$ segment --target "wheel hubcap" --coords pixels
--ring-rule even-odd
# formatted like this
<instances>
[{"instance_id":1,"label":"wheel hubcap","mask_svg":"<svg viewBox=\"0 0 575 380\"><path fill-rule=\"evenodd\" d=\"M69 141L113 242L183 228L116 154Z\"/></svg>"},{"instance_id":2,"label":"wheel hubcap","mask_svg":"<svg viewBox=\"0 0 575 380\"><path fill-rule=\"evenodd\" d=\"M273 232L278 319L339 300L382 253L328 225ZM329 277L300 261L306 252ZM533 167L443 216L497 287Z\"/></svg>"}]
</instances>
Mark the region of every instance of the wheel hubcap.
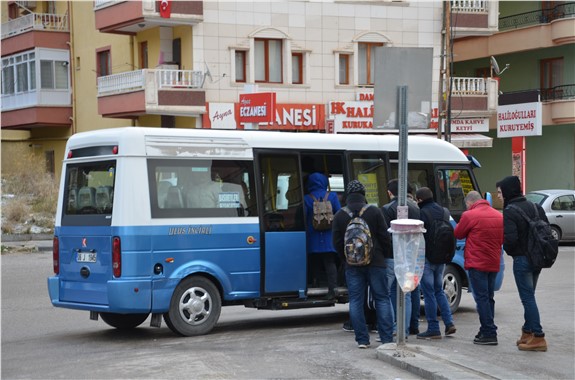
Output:
<instances>
[{"instance_id":1,"label":"wheel hubcap","mask_svg":"<svg viewBox=\"0 0 575 380\"><path fill-rule=\"evenodd\" d=\"M212 301L210 295L205 289L197 287L192 287L181 295L179 311L183 320L192 325L198 325L204 323L210 315Z\"/></svg>"}]
</instances>

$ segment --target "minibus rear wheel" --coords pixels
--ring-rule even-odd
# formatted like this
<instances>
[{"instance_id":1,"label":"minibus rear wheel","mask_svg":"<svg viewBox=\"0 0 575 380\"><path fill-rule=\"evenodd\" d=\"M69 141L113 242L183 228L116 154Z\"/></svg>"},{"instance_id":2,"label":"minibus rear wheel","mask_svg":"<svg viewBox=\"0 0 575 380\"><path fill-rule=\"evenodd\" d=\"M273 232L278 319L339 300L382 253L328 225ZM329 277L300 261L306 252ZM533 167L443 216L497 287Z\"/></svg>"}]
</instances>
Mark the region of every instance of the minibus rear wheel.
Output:
<instances>
[{"instance_id":1,"label":"minibus rear wheel","mask_svg":"<svg viewBox=\"0 0 575 380\"><path fill-rule=\"evenodd\" d=\"M176 334L184 336L193 336L206 334L210 332L218 321L221 310L221 299L219 291L212 281L202 276L193 276L183 279L173 293L170 304L169 311L164 314L164 319L169 328Z\"/></svg>"},{"instance_id":2,"label":"minibus rear wheel","mask_svg":"<svg viewBox=\"0 0 575 380\"><path fill-rule=\"evenodd\" d=\"M129 314L107 313L99 313L102 320L109 325L118 329L132 329L137 327L143 323L147 318L149 314L146 313L142 314Z\"/></svg>"}]
</instances>

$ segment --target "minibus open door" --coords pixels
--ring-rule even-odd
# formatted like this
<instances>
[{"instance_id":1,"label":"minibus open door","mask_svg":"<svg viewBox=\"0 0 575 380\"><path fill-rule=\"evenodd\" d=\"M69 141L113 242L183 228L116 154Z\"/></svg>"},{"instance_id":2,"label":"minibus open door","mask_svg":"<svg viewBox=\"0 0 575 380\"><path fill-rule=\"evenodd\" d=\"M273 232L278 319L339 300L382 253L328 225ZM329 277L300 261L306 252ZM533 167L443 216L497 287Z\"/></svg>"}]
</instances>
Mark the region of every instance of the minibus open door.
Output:
<instances>
[{"instance_id":1,"label":"minibus open door","mask_svg":"<svg viewBox=\"0 0 575 380\"><path fill-rule=\"evenodd\" d=\"M260 212L260 228L263 239L261 246L261 295L284 297L305 297L307 274L306 234L305 230L303 202L303 183L300 170L299 155L295 152L288 151L280 153L263 150L254 150L255 160L255 169L259 176L257 182L258 194L258 208Z\"/></svg>"}]
</instances>

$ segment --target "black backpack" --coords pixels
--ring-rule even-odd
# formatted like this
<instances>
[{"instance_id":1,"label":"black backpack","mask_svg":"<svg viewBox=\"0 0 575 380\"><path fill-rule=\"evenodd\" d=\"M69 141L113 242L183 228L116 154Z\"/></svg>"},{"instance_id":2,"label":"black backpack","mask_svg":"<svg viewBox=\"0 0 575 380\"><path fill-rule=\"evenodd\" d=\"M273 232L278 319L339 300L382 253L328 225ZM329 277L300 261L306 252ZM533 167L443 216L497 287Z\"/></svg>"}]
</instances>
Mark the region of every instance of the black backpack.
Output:
<instances>
[{"instance_id":1,"label":"black backpack","mask_svg":"<svg viewBox=\"0 0 575 380\"><path fill-rule=\"evenodd\" d=\"M526 254L529 261L535 270L552 267L558 255L558 241L553 237L550 225L539 217L539 213L536 206L532 203L535 213L535 217L531 218L518 206L514 204L509 205L509 207L517 210L522 217L528 222L527 244L528 248Z\"/></svg>"},{"instance_id":2,"label":"black backpack","mask_svg":"<svg viewBox=\"0 0 575 380\"><path fill-rule=\"evenodd\" d=\"M442 219L433 219L429 210L422 209L421 212L425 213L429 222L429 226L427 230L428 239L425 240L426 245L425 249L426 255L426 259L433 264L446 264L451 262L455 254L456 244L456 240L454 234L454 229L450 221L449 211L445 208L443 208L444 212Z\"/></svg>"}]
</instances>

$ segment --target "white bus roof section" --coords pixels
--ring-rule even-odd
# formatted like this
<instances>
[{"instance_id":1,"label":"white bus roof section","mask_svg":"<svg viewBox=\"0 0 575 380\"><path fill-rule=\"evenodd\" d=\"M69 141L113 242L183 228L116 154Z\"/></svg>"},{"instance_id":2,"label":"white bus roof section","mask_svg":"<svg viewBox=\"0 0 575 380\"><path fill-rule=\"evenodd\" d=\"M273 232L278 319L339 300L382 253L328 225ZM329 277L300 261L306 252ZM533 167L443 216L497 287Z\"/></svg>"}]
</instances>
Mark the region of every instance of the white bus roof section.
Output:
<instances>
[{"instance_id":1,"label":"white bus roof section","mask_svg":"<svg viewBox=\"0 0 575 380\"><path fill-rule=\"evenodd\" d=\"M240 130L184 129L168 129L144 127L126 127L90 131L76 134L68 140L67 151L91 146L118 145L118 156L179 157L218 158L250 159L253 155L252 148L285 149L327 151L331 150L350 151L398 152L399 136L389 134L384 135L332 134L304 133ZM457 147L433 136L419 135L409 135L408 140L408 162L468 163L466 155Z\"/></svg>"}]
</instances>

